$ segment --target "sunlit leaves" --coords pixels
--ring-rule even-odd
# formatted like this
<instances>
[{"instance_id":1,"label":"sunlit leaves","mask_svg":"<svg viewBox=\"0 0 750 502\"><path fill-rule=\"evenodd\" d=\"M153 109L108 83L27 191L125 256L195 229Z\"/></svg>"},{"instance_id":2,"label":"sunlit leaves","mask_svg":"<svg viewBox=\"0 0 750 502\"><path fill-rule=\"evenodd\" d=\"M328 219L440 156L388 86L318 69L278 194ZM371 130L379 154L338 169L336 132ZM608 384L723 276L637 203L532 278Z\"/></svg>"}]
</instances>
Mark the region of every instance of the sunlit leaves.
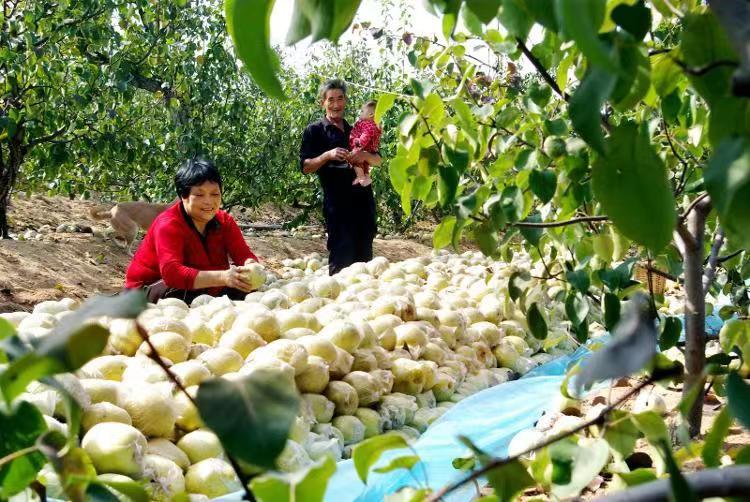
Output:
<instances>
[{"instance_id":1,"label":"sunlit leaves","mask_svg":"<svg viewBox=\"0 0 750 502\"><path fill-rule=\"evenodd\" d=\"M593 170L593 183L594 193L600 201L604 212L608 215L623 234L656 252L661 250L671 241L677 218L674 199L667 178L666 168L663 162L654 151L646 130L632 123L624 123L616 128L608 139L608 156L599 158L595 163Z\"/></svg>"},{"instance_id":2,"label":"sunlit leaves","mask_svg":"<svg viewBox=\"0 0 750 502\"><path fill-rule=\"evenodd\" d=\"M706 187L711 195L713 203L719 213L724 228L744 243L750 243L750 140L739 138L734 138L723 142L709 163L705 171L705 179Z\"/></svg>"},{"instance_id":3,"label":"sunlit leaves","mask_svg":"<svg viewBox=\"0 0 750 502\"><path fill-rule=\"evenodd\" d=\"M601 154L605 154L604 134L601 125L601 110L602 106L614 88L616 80L615 74L594 66L587 74L571 98L569 112L573 127L590 146Z\"/></svg>"}]
</instances>

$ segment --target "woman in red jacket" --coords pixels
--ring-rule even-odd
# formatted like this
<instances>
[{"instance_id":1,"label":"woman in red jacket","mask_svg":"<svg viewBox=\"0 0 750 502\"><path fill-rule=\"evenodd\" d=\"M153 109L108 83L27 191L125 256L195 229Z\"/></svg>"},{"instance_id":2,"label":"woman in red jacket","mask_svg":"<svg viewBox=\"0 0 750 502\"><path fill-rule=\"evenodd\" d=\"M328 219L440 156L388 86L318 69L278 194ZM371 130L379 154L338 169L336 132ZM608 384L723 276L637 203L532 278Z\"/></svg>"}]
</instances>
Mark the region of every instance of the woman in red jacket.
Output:
<instances>
[{"instance_id":1,"label":"woman in red jacket","mask_svg":"<svg viewBox=\"0 0 750 502\"><path fill-rule=\"evenodd\" d=\"M178 171L175 177L175 184L179 199L154 220L126 272L125 288L146 288L149 302L155 302L161 298L172 297L182 299L188 303L201 294L217 296L226 295L235 300L241 300L252 289L242 277L237 267L258 260L247 245L237 224L231 215L219 208L221 204L222 182L218 169L209 161L198 158L187 161Z\"/></svg>"}]
</instances>

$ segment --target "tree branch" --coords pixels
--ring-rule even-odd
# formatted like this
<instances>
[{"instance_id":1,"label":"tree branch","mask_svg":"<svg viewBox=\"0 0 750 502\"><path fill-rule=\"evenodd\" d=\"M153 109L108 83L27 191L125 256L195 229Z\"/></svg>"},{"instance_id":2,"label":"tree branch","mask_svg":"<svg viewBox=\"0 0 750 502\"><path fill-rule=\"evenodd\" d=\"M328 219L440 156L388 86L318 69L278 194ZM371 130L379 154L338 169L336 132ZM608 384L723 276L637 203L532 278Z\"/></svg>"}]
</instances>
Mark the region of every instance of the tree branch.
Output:
<instances>
[{"instance_id":1,"label":"tree branch","mask_svg":"<svg viewBox=\"0 0 750 502\"><path fill-rule=\"evenodd\" d=\"M684 222L687 218L691 211L693 211L705 199L710 195L707 193L703 193L695 199L692 202L688 207L684 213L680 216L679 221Z\"/></svg>"},{"instance_id":2,"label":"tree branch","mask_svg":"<svg viewBox=\"0 0 750 502\"><path fill-rule=\"evenodd\" d=\"M533 452L540 450L553 444L563 439L586 429L594 425L603 424L609 414L619 406L641 391L645 387L654 383L657 380L652 376L631 389L623 396L605 408L594 418L584 422L573 429L548 438L542 442L514 456L503 458L497 458L487 463L479 469L472 472L462 479L444 487L443 488L427 498L427 502L436 502L449 493L470 482L481 477L489 472L493 470L520 459ZM665 378L670 375L662 374L659 378Z\"/></svg>"},{"instance_id":3,"label":"tree branch","mask_svg":"<svg viewBox=\"0 0 750 502\"><path fill-rule=\"evenodd\" d=\"M561 227L579 223L600 222L609 221L608 216L601 215L603 216L590 216L578 217L568 220L553 222L517 222L512 224L512 226L530 228L550 228Z\"/></svg>"},{"instance_id":4,"label":"tree branch","mask_svg":"<svg viewBox=\"0 0 750 502\"><path fill-rule=\"evenodd\" d=\"M707 294L709 289L715 277L719 256L719 252L724 243L725 238L723 229L719 227L716 233L709 257L708 264L704 270L703 285L704 294Z\"/></svg>"},{"instance_id":5,"label":"tree branch","mask_svg":"<svg viewBox=\"0 0 750 502\"><path fill-rule=\"evenodd\" d=\"M743 248L724 256L718 258L718 263L723 263L735 257L745 251L745 249Z\"/></svg>"},{"instance_id":6,"label":"tree branch","mask_svg":"<svg viewBox=\"0 0 750 502\"><path fill-rule=\"evenodd\" d=\"M35 139L30 141L23 147L24 151L28 151L35 146L53 140L63 134L68 128L70 124L66 124L61 127L55 131L47 135L39 137Z\"/></svg>"},{"instance_id":7,"label":"tree branch","mask_svg":"<svg viewBox=\"0 0 750 502\"><path fill-rule=\"evenodd\" d=\"M516 37L517 46L528 60L530 61L537 71L549 86L562 98L566 101L570 100L570 95L562 91L555 80L537 57L532 54L522 39Z\"/></svg>"},{"instance_id":8,"label":"tree branch","mask_svg":"<svg viewBox=\"0 0 750 502\"><path fill-rule=\"evenodd\" d=\"M673 61L686 73L693 76L702 76L719 67L727 66L730 67L738 67L738 62L730 60L718 60L700 67L690 67L684 62L673 57Z\"/></svg>"},{"instance_id":9,"label":"tree branch","mask_svg":"<svg viewBox=\"0 0 750 502\"><path fill-rule=\"evenodd\" d=\"M736 465L717 469L712 469L683 474L693 492L701 499L717 497L741 497L744 501L750 492L750 465ZM672 489L669 479L661 479L636 486L627 490L600 498L598 502L626 502L636 500L640 502L666 502L673 499Z\"/></svg>"}]
</instances>

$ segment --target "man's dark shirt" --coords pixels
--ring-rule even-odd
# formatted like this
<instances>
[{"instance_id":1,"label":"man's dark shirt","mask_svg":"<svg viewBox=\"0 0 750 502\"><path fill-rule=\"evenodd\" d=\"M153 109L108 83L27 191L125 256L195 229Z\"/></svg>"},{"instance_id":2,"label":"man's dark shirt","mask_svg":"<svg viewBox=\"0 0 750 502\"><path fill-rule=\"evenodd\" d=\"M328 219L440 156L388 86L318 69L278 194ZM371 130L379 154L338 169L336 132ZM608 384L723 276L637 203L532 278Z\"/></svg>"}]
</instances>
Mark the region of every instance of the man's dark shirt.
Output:
<instances>
[{"instance_id":1,"label":"man's dark shirt","mask_svg":"<svg viewBox=\"0 0 750 502\"><path fill-rule=\"evenodd\" d=\"M371 219L374 227L374 201L371 187L352 186L352 182L355 178L354 170L344 161L332 161L325 164L316 172L321 182L324 194L324 210L327 216L330 212L353 211L361 216L364 222ZM308 125L303 134L300 152L300 168L304 167L305 160L315 158L332 149L339 147L349 150L349 138L352 127L344 119L343 124L343 131L325 117Z\"/></svg>"}]
</instances>

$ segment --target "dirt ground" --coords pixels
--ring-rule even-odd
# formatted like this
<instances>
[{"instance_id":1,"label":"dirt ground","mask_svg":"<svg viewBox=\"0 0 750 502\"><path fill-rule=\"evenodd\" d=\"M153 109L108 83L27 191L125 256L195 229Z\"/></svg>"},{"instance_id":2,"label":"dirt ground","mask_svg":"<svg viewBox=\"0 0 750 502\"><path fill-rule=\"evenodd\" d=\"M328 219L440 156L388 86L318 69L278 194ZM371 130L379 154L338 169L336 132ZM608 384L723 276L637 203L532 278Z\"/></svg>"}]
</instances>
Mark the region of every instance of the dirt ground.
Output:
<instances>
[{"instance_id":1,"label":"dirt ground","mask_svg":"<svg viewBox=\"0 0 750 502\"><path fill-rule=\"evenodd\" d=\"M92 220L88 211L99 203L34 195L29 198L14 197L9 217L13 233L20 235L22 239L28 231L42 235L31 235L29 240L0 240L0 312L28 310L40 301L65 297L83 298L99 293L111 293L119 291L123 285L125 271L130 259L125 249L106 234L107 222ZM293 210L269 206L259 208L233 211L241 225L269 226L273 229L247 229L246 237L251 249L272 267L285 258L298 258L314 252L326 255L324 231L318 224L291 231L275 228L294 217ZM374 240L374 253L395 261L426 254L432 250L426 233L421 241L388 236Z\"/></svg>"}]
</instances>

